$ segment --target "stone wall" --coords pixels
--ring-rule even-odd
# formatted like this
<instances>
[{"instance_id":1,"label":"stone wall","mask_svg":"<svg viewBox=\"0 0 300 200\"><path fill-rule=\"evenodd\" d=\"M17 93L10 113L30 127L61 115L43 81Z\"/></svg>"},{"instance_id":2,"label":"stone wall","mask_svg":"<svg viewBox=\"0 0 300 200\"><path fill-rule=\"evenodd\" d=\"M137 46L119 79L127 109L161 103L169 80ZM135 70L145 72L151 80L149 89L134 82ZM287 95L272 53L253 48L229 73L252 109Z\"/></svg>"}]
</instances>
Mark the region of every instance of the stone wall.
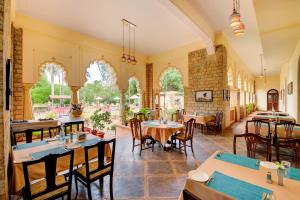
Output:
<instances>
[{"instance_id":1,"label":"stone wall","mask_svg":"<svg viewBox=\"0 0 300 200\"><path fill-rule=\"evenodd\" d=\"M153 102L152 104L153 99L152 101L153 91L153 64L146 64L146 84L145 101L145 107L152 108L152 107Z\"/></svg>"},{"instance_id":2,"label":"stone wall","mask_svg":"<svg viewBox=\"0 0 300 200\"><path fill-rule=\"evenodd\" d=\"M6 72L5 68L7 59L11 58L11 32L10 9L11 1L9 0L0 0L0 60L0 199L3 200L8 199L9 178L8 173L9 168L8 163L10 151L10 111L5 109L6 100L5 99L5 94L6 88L5 83L6 79L5 76Z\"/></svg>"},{"instance_id":3,"label":"stone wall","mask_svg":"<svg viewBox=\"0 0 300 200\"><path fill-rule=\"evenodd\" d=\"M13 73L12 94L12 119L16 120L20 120L24 119L24 106L23 89L23 85L22 76L23 72L22 63L23 59L22 55L23 43L23 32L22 28L16 28L12 27L13 57Z\"/></svg>"},{"instance_id":4,"label":"stone wall","mask_svg":"<svg viewBox=\"0 0 300 200\"><path fill-rule=\"evenodd\" d=\"M228 88L227 84L226 53L226 48L223 46L217 46L215 55L208 56L206 50L206 49L197 50L189 53L188 57L189 65L189 70L188 74L189 78L189 86L184 88L185 97L184 101L185 105L186 112L206 112L214 114L218 111L222 111L225 112L226 106L229 106L229 102L223 101L223 90ZM213 102L195 102L195 92L199 90L213 90Z\"/></svg>"}]
</instances>

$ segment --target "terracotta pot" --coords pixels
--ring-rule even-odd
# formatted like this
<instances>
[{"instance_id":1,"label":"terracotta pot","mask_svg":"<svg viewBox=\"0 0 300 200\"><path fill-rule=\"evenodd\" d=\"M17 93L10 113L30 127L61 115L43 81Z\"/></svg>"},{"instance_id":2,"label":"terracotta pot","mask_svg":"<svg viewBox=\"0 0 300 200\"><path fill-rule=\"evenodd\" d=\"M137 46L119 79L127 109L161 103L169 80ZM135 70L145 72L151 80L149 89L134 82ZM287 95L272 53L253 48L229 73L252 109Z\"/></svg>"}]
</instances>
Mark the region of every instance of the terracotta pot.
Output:
<instances>
[{"instance_id":1,"label":"terracotta pot","mask_svg":"<svg viewBox=\"0 0 300 200\"><path fill-rule=\"evenodd\" d=\"M75 117L80 117L83 111L81 110L74 110L76 111L71 111L72 116Z\"/></svg>"},{"instance_id":2,"label":"terracotta pot","mask_svg":"<svg viewBox=\"0 0 300 200\"><path fill-rule=\"evenodd\" d=\"M98 130L94 129L93 130L92 129L90 133L94 135L97 135Z\"/></svg>"},{"instance_id":3,"label":"terracotta pot","mask_svg":"<svg viewBox=\"0 0 300 200\"><path fill-rule=\"evenodd\" d=\"M96 135L101 138L104 138L105 133L101 131L98 131Z\"/></svg>"}]
</instances>

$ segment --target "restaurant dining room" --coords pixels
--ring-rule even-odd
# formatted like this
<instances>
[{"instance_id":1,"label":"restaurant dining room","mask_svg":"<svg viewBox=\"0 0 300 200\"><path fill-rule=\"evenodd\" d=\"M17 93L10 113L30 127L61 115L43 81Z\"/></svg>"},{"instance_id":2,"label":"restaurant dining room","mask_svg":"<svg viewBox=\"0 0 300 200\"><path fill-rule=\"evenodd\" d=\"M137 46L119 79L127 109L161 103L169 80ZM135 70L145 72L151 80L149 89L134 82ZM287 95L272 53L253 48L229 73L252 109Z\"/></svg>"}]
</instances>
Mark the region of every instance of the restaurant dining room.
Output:
<instances>
[{"instance_id":1,"label":"restaurant dining room","mask_svg":"<svg viewBox=\"0 0 300 200\"><path fill-rule=\"evenodd\" d=\"M300 200L300 0L94 0L0 0L0 144L0 200L53 200L58 199L101 200Z\"/></svg>"}]
</instances>

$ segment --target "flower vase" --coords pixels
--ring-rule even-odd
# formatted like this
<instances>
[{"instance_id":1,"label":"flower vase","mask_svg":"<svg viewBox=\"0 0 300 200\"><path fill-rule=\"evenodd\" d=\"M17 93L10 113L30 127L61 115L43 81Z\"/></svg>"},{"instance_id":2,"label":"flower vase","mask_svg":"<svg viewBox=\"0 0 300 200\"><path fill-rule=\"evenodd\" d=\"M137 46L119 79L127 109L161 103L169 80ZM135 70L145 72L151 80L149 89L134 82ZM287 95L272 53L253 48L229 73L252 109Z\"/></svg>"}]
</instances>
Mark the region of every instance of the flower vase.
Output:
<instances>
[{"instance_id":1,"label":"flower vase","mask_svg":"<svg viewBox=\"0 0 300 200\"><path fill-rule=\"evenodd\" d=\"M279 168L277 169L278 181L278 185L283 186L283 181L285 173L285 169Z\"/></svg>"}]
</instances>

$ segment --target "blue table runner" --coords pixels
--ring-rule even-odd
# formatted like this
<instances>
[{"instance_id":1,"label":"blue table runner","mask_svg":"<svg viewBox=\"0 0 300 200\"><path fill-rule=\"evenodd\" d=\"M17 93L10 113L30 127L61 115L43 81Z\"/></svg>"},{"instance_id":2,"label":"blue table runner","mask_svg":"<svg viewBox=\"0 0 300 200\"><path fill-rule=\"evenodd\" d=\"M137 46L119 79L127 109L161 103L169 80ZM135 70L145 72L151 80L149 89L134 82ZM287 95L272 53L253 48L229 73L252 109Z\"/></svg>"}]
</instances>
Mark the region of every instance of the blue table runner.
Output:
<instances>
[{"instance_id":1,"label":"blue table runner","mask_svg":"<svg viewBox=\"0 0 300 200\"><path fill-rule=\"evenodd\" d=\"M256 170L260 169L259 168L259 161L256 159L246 157L229 153L225 152L223 153L219 153L213 158L220 160L231 163L245 167Z\"/></svg>"},{"instance_id":2,"label":"blue table runner","mask_svg":"<svg viewBox=\"0 0 300 200\"><path fill-rule=\"evenodd\" d=\"M36 160L46 156L50 154L61 154L67 152L68 150L63 147L55 147L57 148L46 149L48 150L32 153L31 156L32 158Z\"/></svg>"},{"instance_id":3,"label":"blue table runner","mask_svg":"<svg viewBox=\"0 0 300 200\"><path fill-rule=\"evenodd\" d=\"M225 175L217 171L215 171L212 176L213 179L207 184L207 186L222 193L226 194L238 200L261 200L262 198L263 193L269 194L273 193L273 191L241 180Z\"/></svg>"},{"instance_id":4,"label":"blue table runner","mask_svg":"<svg viewBox=\"0 0 300 200\"><path fill-rule=\"evenodd\" d=\"M286 177L294 180L300 181L300 169L296 168L290 168L287 170Z\"/></svg>"},{"instance_id":5,"label":"blue table runner","mask_svg":"<svg viewBox=\"0 0 300 200\"><path fill-rule=\"evenodd\" d=\"M16 145L16 149L19 150L30 148L38 146L44 145L48 143L47 141L33 141L35 142L20 144Z\"/></svg>"}]
</instances>

